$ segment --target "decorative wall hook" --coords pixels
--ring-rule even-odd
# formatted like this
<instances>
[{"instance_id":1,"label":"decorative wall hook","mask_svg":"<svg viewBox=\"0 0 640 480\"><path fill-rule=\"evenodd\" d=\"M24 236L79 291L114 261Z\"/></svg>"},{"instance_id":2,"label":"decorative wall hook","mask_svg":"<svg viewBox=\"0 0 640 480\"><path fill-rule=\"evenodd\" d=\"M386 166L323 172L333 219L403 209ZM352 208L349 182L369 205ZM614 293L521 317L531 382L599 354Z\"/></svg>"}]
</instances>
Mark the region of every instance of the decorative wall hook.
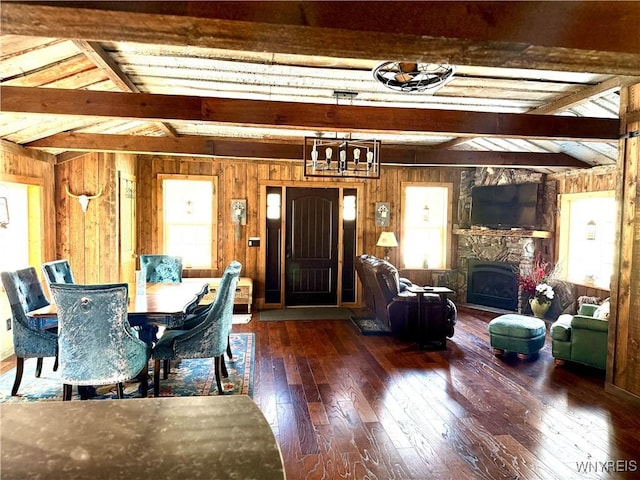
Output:
<instances>
[{"instance_id":1,"label":"decorative wall hook","mask_svg":"<svg viewBox=\"0 0 640 480\"><path fill-rule=\"evenodd\" d=\"M65 191L70 197L77 198L81 206L83 213L86 213L88 206L90 200L98 198L102 195L102 189L95 195L90 196L85 194L79 195L72 194L69 190L68 185L65 185Z\"/></svg>"}]
</instances>

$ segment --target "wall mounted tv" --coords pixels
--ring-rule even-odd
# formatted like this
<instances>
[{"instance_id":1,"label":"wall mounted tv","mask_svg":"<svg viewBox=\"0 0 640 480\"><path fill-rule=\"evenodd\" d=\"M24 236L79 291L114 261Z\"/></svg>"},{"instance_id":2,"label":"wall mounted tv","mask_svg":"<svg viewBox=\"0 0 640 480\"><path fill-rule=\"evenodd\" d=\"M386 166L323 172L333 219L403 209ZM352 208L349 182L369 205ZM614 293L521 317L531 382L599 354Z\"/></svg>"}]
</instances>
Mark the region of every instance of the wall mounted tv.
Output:
<instances>
[{"instance_id":1,"label":"wall mounted tv","mask_svg":"<svg viewBox=\"0 0 640 480\"><path fill-rule=\"evenodd\" d=\"M538 183L525 183L523 184L516 184L481 186L473 187L471 193L472 200L471 211L471 225L495 229L512 229L516 228L527 229L536 229L538 225Z\"/></svg>"}]
</instances>

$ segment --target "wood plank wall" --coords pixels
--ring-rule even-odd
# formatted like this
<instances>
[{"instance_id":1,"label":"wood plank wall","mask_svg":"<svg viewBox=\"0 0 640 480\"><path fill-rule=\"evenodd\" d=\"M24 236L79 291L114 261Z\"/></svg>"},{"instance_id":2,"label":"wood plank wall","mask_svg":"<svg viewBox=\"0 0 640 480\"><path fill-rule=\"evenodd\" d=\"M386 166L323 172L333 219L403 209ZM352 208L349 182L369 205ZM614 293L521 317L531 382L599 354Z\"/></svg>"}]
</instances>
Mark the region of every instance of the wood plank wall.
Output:
<instances>
[{"instance_id":1,"label":"wood plank wall","mask_svg":"<svg viewBox=\"0 0 640 480\"><path fill-rule=\"evenodd\" d=\"M616 393L632 397L640 402L640 318L640 216L636 213L640 202L638 185L640 178L640 137L631 134L631 137L621 140L619 166L617 179L618 189L617 198L621 199L620 208L620 220L617 235L620 244L612 285L612 317L609 329L609 352L607 368L607 389ZM637 134L640 130L640 83L633 86L621 89L620 102L621 133Z\"/></svg>"},{"instance_id":2,"label":"wood plank wall","mask_svg":"<svg viewBox=\"0 0 640 480\"><path fill-rule=\"evenodd\" d=\"M248 236L261 236L260 200L260 187L268 185L303 186L341 186L344 182L321 178L304 179L302 166L296 163L235 159L215 160L187 157L139 156L137 169L138 203L138 253L160 253L161 243L157 230L157 191L156 178L158 174L170 174L211 175L218 176L219 194L218 262L213 269L186 272L184 276L219 276L229 262L236 259L243 264L243 275L254 278L254 292L258 309L264 296L264 286L259 274L261 270L259 248L247 248ZM400 243L401 194L400 187L401 182L441 182L454 184L454 202L456 201L461 169L451 168L407 168L383 166L380 180L344 180L350 185L360 186L361 195L359 207L364 227L357 253L368 253L382 256L383 252L374 245L383 229L395 232ZM242 227L240 242L235 242L235 231L230 218L230 199L247 199L247 225ZM389 202L391 206L390 227L384 228L375 225L375 204L379 201ZM397 249L393 249L391 256L392 263L398 264L399 258ZM453 212L458 210L454 205Z\"/></svg>"},{"instance_id":3,"label":"wood plank wall","mask_svg":"<svg viewBox=\"0 0 640 480\"><path fill-rule=\"evenodd\" d=\"M57 228L56 244L57 248L56 259L69 259L76 283L102 283L119 281L119 235L117 177L119 171L133 175L135 168L135 157L131 155L111 153L90 153L55 166L55 193ZM77 195L95 195L102 192L99 198L90 201L86 213L83 213L78 199L70 197L66 192L67 185L71 193Z\"/></svg>"},{"instance_id":4,"label":"wood plank wall","mask_svg":"<svg viewBox=\"0 0 640 480\"><path fill-rule=\"evenodd\" d=\"M617 171L615 165L597 167L586 170L576 170L553 174L548 176L548 180L556 180L557 184L557 195L576 193L582 193L604 191L615 191L617 182ZM604 290L584 285L576 285L576 296L584 295L597 297L604 299L610 296L609 290ZM559 227L557 227L555 232L559 232Z\"/></svg>"}]
</instances>

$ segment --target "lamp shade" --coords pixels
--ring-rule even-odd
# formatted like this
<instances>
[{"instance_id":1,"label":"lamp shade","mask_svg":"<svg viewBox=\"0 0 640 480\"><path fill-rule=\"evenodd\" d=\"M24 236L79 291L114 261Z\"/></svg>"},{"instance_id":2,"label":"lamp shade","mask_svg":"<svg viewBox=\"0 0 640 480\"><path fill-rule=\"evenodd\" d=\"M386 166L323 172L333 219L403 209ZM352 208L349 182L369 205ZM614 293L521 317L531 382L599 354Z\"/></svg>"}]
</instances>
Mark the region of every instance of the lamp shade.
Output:
<instances>
[{"instance_id":1,"label":"lamp shade","mask_svg":"<svg viewBox=\"0 0 640 480\"><path fill-rule=\"evenodd\" d=\"M382 232L378 240L376 245L380 247L397 247L398 243L394 233L392 232Z\"/></svg>"}]
</instances>

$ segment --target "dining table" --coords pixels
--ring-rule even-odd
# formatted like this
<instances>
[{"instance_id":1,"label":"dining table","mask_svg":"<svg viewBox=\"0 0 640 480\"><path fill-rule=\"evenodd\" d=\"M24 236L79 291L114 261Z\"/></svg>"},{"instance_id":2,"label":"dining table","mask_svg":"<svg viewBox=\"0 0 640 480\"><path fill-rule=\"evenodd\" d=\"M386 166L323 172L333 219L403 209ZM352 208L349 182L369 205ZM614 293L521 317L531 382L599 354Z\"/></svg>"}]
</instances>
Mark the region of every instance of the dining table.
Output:
<instances>
[{"instance_id":1,"label":"dining table","mask_svg":"<svg viewBox=\"0 0 640 480\"><path fill-rule=\"evenodd\" d=\"M246 395L222 396L166 397L138 399L0 404L0 475L3 480L22 480L27 479L58 480L177 479L245 479L282 480L286 479L281 451L267 420L255 402Z\"/></svg>"},{"instance_id":2,"label":"dining table","mask_svg":"<svg viewBox=\"0 0 640 480\"><path fill-rule=\"evenodd\" d=\"M156 341L158 327L165 327L174 328L182 325L188 308L208 291L208 282L204 278L201 282L196 281L173 283L148 283L144 289L129 288L130 294L128 304L128 316L130 325L137 328L140 333L140 339L151 345ZM38 309L27 312L33 328L40 329L47 329L57 326L57 307L54 302Z\"/></svg>"}]
</instances>

